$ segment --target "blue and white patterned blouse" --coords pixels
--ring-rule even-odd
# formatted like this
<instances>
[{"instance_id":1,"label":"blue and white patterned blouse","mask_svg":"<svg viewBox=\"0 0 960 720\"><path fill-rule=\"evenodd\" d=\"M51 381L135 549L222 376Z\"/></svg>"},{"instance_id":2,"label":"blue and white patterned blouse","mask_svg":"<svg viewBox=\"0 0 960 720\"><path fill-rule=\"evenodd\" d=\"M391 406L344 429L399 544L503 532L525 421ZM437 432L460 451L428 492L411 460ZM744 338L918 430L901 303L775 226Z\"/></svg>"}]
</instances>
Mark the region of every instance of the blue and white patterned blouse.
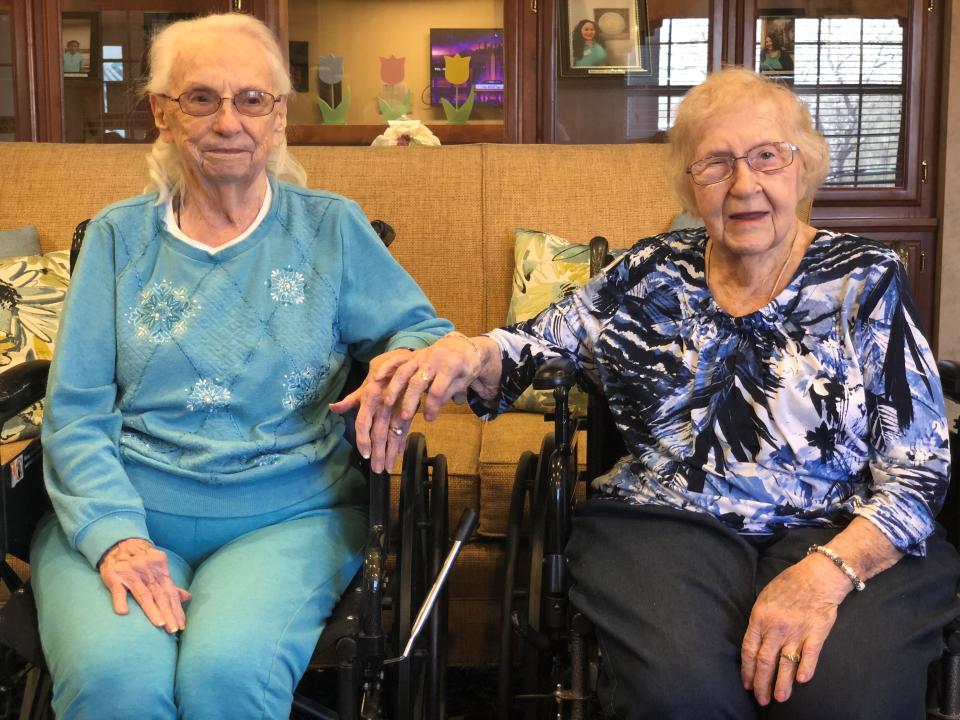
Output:
<instances>
[{"instance_id":1,"label":"blue and white patterned blouse","mask_svg":"<svg viewBox=\"0 0 960 720\"><path fill-rule=\"evenodd\" d=\"M892 250L855 236L818 232L788 286L770 304L744 317L732 317L715 304L704 277L705 230L677 231L643 240L581 289L531 320L489 333L501 348L503 369L499 406L491 412L474 398L474 409L491 417L507 408L532 379L541 363L562 354L577 363L587 383L602 389L630 454L594 482L601 495L710 513L742 533L769 533L779 526L844 525L856 514L870 519L901 551L922 556L948 485L949 455L945 411L935 361L922 333L904 269Z\"/></svg>"}]
</instances>

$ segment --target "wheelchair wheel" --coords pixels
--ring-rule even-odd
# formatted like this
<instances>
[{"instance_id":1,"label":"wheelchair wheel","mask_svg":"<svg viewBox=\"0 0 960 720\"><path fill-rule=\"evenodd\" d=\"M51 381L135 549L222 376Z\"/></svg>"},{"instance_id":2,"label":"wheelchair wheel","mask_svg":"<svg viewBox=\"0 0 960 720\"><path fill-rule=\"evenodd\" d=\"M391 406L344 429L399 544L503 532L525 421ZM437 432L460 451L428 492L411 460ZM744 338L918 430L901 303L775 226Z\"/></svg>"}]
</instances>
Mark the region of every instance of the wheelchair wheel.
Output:
<instances>
[{"instance_id":1,"label":"wheelchair wheel","mask_svg":"<svg viewBox=\"0 0 960 720\"><path fill-rule=\"evenodd\" d=\"M415 432L409 437L404 456L400 487L400 529L394 585L395 594L393 627L391 635L394 652L401 653L409 640L413 624L446 553L449 535L447 516L447 481L446 462L444 457L428 458L424 436ZM444 682L446 658L446 598L441 596L432 614L427 632L418 640L409 661L397 664L392 684L392 720L442 718L445 711Z\"/></svg>"},{"instance_id":2,"label":"wheelchair wheel","mask_svg":"<svg viewBox=\"0 0 960 720\"><path fill-rule=\"evenodd\" d=\"M556 685L554 654L551 641L542 631L542 572L547 511L547 485L549 477L549 460L554 450L554 437L548 434L544 439L539 457L528 451L521 456L515 477L509 512L506 557L505 585L502 603L500 634L500 665L498 679L498 717L502 720L519 717L529 720L556 717L553 691Z\"/></svg>"}]
</instances>

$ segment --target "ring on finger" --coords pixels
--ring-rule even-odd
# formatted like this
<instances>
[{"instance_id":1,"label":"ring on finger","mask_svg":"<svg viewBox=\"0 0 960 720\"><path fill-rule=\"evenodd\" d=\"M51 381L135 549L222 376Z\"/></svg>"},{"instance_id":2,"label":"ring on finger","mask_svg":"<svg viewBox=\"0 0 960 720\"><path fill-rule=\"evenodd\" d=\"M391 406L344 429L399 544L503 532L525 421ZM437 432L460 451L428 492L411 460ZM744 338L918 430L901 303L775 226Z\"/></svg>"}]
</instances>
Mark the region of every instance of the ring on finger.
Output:
<instances>
[{"instance_id":1,"label":"ring on finger","mask_svg":"<svg viewBox=\"0 0 960 720\"><path fill-rule=\"evenodd\" d=\"M801 656L800 652L796 651L790 652L785 649L781 651L781 657L786 660L792 663L797 664L801 661Z\"/></svg>"},{"instance_id":2,"label":"ring on finger","mask_svg":"<svg viewBox=\"0 0 960 720\"><path fill-rule=\"evenodd\" d=\"M389 428L390 432L397 436L402 436L404 432L403 428L396 426L390 426Z\"/></svg>"},{"instance_id":3,"label":"ring on finger","mask_svg":"<svg viewBox=\"0 0 960 720\"><path fill-rule=\"evenodd\" d=\"M418 373L418 377L423 381L427 383L431 382L431 375L425 371L421 370Z\"/></svg>"}]
</instances>

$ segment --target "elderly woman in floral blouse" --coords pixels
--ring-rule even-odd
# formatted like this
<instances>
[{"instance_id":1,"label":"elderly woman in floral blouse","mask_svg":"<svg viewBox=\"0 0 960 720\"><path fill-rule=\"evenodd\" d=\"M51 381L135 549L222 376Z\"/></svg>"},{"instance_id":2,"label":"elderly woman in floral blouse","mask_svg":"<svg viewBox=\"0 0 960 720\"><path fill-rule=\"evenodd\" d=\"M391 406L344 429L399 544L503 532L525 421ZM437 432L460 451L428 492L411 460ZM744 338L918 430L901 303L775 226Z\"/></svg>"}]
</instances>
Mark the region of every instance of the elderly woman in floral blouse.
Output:
<instances>
[{"instance_id":1,"label":"elderly woman in floral blouse","mask_svg":"<svg viewBox=\"0 0 960 720\"><path fill-rule=\"evenodd\" d=\"M594 483L598 498L581 507L566 551L574 581L570 599L594 622L602 651L601 702L611 716L630 718L923 718L927 664L940 654L942 624L960 610L956 595L960 562L934 523L948 484L947 424L934 359L921 333L903 266L888 248L860 237L817 230L797 219L797 206L813 195L828 170L828 148L793 92L744 69L729 69L711 76L682 101L671 136L674 185L684 209L702 217L706 229L677 231L642 240L586 286L529 321L473 338L449 336L428 349L388 362L348 403L363 403L357 424L360 446L376 467L390 464L396 443L385 444L388 435L403 435L423 395L427 420L453 395L469 390L474 411L491 418L511 405L545 360L561 355L575 361L586 381L604 393L629 453Z\"/></svg>"}]
</instances>

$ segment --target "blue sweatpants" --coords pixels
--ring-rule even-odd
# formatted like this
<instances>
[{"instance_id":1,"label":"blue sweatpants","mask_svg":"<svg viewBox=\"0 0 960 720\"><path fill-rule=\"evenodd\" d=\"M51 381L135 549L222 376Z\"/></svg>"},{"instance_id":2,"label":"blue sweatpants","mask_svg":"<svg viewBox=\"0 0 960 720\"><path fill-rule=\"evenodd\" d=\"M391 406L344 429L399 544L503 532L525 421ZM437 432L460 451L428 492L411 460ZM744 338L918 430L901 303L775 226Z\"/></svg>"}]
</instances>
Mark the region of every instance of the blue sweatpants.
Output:
<instances>
[{"instance_id":1,"label":"blue sweatpants","mask_svg":"<svg viewBox=\"0 0 960 720\"><path fill-rule=\"evenodd\" d=\"M114 614L110 596L98 573L81 554L70 548L56 518L51 515L39 527L32 546L32 574L45 656L53 677L53 704L57 719L148 720L280 719L289 717L293 691L306 668L326 618L358 569L367 528L365 507L316 508L314 499L274 513L242 518L192 518L147 511L147 523L153 542L167 553L174 582L193 594L186 608L186 630L175 636L151 624L130 595L128 616Z\"/></svg>"}]
</instances>

